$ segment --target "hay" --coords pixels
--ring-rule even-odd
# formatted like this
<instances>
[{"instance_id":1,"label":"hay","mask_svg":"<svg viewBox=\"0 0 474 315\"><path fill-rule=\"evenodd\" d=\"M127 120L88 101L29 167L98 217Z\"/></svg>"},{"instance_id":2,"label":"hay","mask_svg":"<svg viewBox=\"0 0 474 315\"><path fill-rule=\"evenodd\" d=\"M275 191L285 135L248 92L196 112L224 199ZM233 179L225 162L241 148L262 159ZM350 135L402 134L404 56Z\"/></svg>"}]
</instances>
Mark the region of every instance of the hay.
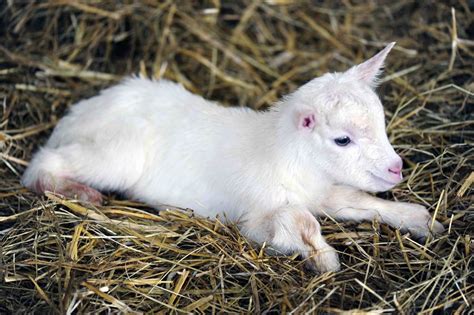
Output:
<instances>
[{"instance_id":1,"label":"hay","mask_svg":"<svg viewBox=\"0 0 474 315\"><path fill-rule=\"evenodd\" d=\"M356 309L411 313L445 312L458 314L472 307L474 294L472 269L473 233L473 94L472 67L474 59L472 36L473 15L467 1L460 1L453 9L440 1L425 3L414 1L344 2L338 5L331 1L305 2L286 0L235 3L231 1L183 2L179 4L169 1L78 2L72 1L5 1L0 4L0 234L0 313L42 313L239 312L316 312L331 313ZM307 272L299 257L271 256L241 236L235 227L193 216L191 212L175 210L157 212L143 205L111 196L106 207L94 208L52 195L39 197L22 188L18 180L33 152L45 139L68 106L131 73L168 78L180 82L192 91L225 104L246 105L260 110L312 77L331 71L341 70L373 54L387 43L395 40L399 43L389 57L380 92L386 105L389 137L405 160L407 180L389 193L381 194L386 198L425 204L448 229L444 235L421 244L393 229L377 223L338 223L322 219L323 233L340 252L343 267L339 273L318 275Z\"/></svg>"}]
</instances>

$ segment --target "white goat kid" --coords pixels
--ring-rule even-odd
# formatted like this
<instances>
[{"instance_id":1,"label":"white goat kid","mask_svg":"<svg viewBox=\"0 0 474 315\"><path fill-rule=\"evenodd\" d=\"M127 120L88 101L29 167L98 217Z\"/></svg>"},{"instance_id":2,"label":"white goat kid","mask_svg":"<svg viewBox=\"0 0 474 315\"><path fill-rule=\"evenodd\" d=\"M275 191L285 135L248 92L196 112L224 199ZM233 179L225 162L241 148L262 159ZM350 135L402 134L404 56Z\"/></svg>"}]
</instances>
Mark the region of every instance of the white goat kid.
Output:
<instances>
[{"instance_id":1,"label":"white goat kid","mask_svg":"<svg viewBox=\"0 0 474 315\"><path fill-rule=\"evenodd\" d=\"M257 242L268 242L276 249L286 252L297 252L306 257L312 266L321 272L338 270L340 266L336 251L324 241L316 216L328 216L342 220L379 220L421 238L430 234L431 217L424 206L381 200L362 191L386 191L401 181L402 162L391 146L386 135L382 104L373 90L374 81L394 42L371 59L342 73L326 74L307 83L265 112L256 112L248 108L225 108L191 93L178 84L163 80L153 81L140 78L130 78L92 98L78 102L58 124L47 144L36 153L22 179L22 183L36 192L53 191L70 197L101 204L102 196L97 190L117 191L154 206L167 205L194 209L200 216L213 217L219 214L239 224L243 233ZM442 232L443 226L435 220L433 232Z\"/></svg>"}]
</instances>

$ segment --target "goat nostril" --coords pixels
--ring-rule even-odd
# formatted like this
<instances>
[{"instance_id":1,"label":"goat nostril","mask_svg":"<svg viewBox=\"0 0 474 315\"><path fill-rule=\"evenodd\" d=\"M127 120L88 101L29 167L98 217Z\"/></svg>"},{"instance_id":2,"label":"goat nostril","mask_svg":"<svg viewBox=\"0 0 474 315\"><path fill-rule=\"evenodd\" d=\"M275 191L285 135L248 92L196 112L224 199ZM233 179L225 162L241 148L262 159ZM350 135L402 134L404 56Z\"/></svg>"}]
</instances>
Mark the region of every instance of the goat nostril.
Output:
<instances>
[{"instance_id":1,"label":"goat nostril","mask_svg":"<svg viewBox=\"0 0 474 315\"><path fill-rule=\"evenodd\" d=\"M401 171L399 168L395 168L397 169L390 169L388 170L389 172L394 174L399 175Z\"/></svg>"},{"instance_id":2,"label":"goat nostril","mask_svg":"<svg viewBox=\"0 0 474 315\"><path fill-rule=\"evenodd\" d=\"M391 173L395 175L400 179L402 179L402 177L401 168L397 167L398 168L390 168L388 169L389 173Z\"/></svg>"},{"instance_id":3,"label":"goat nostril","mask_svg":"<svg viewBox=\"0 0 474 315\"><path fill-rule=\"evenodd\" d=\"M401 172L403 166L403 162L402 162L401 158L399 158L394 162L396 163L390 164L392 165L388 168L388 172L391 173L392 173L400 177L400 178L402 177Z\"/></svg>"}]
</instances>

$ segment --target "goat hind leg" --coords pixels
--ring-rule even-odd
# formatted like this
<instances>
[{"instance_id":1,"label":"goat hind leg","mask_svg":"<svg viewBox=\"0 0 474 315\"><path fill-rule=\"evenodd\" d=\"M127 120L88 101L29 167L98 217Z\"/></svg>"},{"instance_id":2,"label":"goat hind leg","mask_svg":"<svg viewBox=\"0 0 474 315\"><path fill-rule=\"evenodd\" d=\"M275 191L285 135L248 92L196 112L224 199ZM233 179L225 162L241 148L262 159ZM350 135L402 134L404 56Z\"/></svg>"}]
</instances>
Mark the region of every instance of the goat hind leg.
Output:
<instances>
[{"instance_id":1,"label":"goat hind leg","mask_svg":"<svg viewBox=\"0 0 474 315\"><path fill-rule=\"evenodd\" d=\"M44 148L36 154L30 163L22 178L22 184L39 194L49 191L60 194L66 197L76 199L98 205L102 204L102 194L98 191L84 184L78 182L72 179L73 177L69 169L67 168L65 160L57 150Z\"/></svg>"}]
</instances>

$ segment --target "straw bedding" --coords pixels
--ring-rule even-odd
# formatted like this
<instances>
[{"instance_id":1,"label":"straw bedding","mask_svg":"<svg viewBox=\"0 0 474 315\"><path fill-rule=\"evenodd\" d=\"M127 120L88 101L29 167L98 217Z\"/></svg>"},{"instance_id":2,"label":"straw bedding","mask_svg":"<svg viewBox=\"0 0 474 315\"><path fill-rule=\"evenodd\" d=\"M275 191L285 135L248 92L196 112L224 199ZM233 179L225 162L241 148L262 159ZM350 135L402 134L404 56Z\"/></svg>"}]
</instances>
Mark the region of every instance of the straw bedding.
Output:
<instances>
[{"instance_id":1,"label":"straw bedding","mask_svg":"<svg viewBox=\"0 0 474 315\"><path fill-rule=\"evenodd\" d=\"M471 1L316 1L266 0L268 1L1 1L0 10L0 313L139 313L308 312L335 313L352 310L408 313L467 313L474 303L472 266L473 236L473 89L473 7ZM115 83L124 75L135 74L178 81L192 91L223 104L264 109L306 81L325 72L342 70L370 56L392 40L398 43L389 57L379 91L385 105L390 140L404 159L406 180L382 198L425 204L447 228L446 233L421 243L379 222L359 223L322 220L323 234L339 251L343 267L340 272L320 275L306 271L300 257L273 255L242 237L236 227L194 216L191 210L160 211L109 193L105 207L92 207L56 195L38 196L20 186L19 179L33 152L47 139L55 124L71 104Z\"/></svg>"}]
</instances>

